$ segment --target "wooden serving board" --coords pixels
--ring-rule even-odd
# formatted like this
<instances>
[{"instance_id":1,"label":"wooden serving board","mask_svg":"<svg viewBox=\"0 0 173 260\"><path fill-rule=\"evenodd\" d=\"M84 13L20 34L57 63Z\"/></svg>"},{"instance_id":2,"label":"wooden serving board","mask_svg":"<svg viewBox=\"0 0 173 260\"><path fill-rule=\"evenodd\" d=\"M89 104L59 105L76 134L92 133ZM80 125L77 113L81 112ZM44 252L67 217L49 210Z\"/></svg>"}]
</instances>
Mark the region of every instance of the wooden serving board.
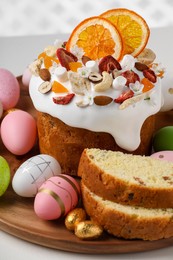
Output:
<instances>
[{"instance_id":1,"label":"wooden serving board","mask_svg":"<svg viewBox=\"0 0 173 260\"><path fill-rule=\"evenodd\" d=\"M105 232L99 240L93 241L84 241L79 239L71 232L66 229L64 225L64 219L60 219L55 221L43 221L36 216L33 209L34 199L32 198L23 198L14 193L11 184L6 192L0 199L0 229L12 235L27 241L47 247L72 252L95 254L104 254L119 253L138 252L147 251L167 247L173 245L173 238L155 241L129 240L119 239L110 235ZM9 163L11 170L11 175L13 176L17 168L28 158L39 153L37 144L26 156L13 156L0 142L0 153ZM21 88L21 98L17 107L29 112L34 116L36 116L36 112L29 97L28 91L21 83L21 77L18 78ZM167 120L169 121L172 116L170 113ZM157 125L158 128L161 125Z\"/></svg>"}]
</instances>

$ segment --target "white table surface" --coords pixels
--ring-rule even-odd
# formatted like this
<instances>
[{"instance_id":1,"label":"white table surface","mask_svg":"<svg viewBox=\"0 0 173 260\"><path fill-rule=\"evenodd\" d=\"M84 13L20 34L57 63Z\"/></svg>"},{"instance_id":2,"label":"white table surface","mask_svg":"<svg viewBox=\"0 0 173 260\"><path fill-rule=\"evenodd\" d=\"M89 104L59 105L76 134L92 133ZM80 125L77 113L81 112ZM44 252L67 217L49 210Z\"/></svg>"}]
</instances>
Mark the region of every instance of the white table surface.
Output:
<instances>
[{"instance_id":1,"label":"white table surface","mask_svg":"<svg viewBox=\"0 0 173 260\"><path fill-rule=\"evenodd\" d=\"M51 249L34 244L21 240L6 233L0 230L0 260L35 260L39 259L43 260L66 259L74 260L81 259L108 259L134 259L138 260L151 259L149 260L155 259L159 260L160 259L173 259L173 246L167 248L145 252L137 253L124 254L102 255L90 255L65 252ZM17 76L22 74L24 70L31 61L36 58L38 54L43 50L45 46L53 43L56 38L68 39L66 35L48 35L46 36L42 36L10 37L0 37L0 67L6 68L12 72ZM169 27L165 28L160 28L151 30L151 35L150 39L149 46L152 47L157 54L158 59L162 62L167 69L173 72L173 59L172 55L173 37L173 27Z\"/></svg>"}]
</instances>

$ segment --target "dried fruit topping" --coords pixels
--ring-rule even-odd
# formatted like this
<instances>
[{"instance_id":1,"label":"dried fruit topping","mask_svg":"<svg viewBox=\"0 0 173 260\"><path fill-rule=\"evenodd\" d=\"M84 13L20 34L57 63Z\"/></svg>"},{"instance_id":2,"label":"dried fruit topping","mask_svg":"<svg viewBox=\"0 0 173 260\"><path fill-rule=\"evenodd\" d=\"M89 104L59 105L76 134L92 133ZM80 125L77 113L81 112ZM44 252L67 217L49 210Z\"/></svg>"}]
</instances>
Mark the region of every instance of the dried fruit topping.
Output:
<instances>
[{"instance_id":1,"label":"dried fruit topping","mask_svg":"<svg viewBox=\"0 0 173 260\"><path fill-rule=\"evenodd\" d=\"M77 70L82 67L82 66L81 62L69 62L69 67L71 71L75 72L79 71Z\"/></svg>"},{"instance_id":2,"label":"dried fruit topping","mask_svg":"<svg viewBox=\"0 0 173 260\"><path fill-rule=\"evenodd\" d=\"M109 73L111 73L114 69L121 70L121 66L120 64L113 56L109 55L104 57L100 60L99 65L99 70L101 74L104 70L105 71Z\"/></svg>"},{"instance_id":3,"label":"dried fruit topping","mask_svg":"<svg viewBox=\"0 0 173 260\"><path fill-rule=\"evenodd\" d=\"M45 55L44 58L44 64L45 68L49 69L49 68L53 66L53 62L54 63L58 64L59 62L59 60L57 58L48 56L49 55Z\"/></svg>"},{"instance_id":4,"label":"dried fruit topping","mask_svg":"<svg viewBox=\"0 0 173 260\"><path fill-rule=\"evenodd\" d=\"M128 90L123 92L122 93L119 97L114 100L116 103L121 103L126 100L133 97L134 96L134 92L132 90Z\"/></svg>"},{"instance_id":5,"label":"dried fruit topping","mask_svg":"<svg viewBox=\"0 0 173 260\"><path fill-rule=\"evenodd\" d=\"M86 62L87 62L91 60L90 58L84 55L82 57L82 62L85 66Z\"/></svg>"},{"instance_id":6,"label":"dried fruit topping","mask_svg":"<svg viewBox=\"0 0 173 260\"><path fill-rule=\"evenodd\" d=\"M44 94L49 92L50 91L52 87L52 83L48 81L43 82L41 85L40 85L38 89L40 93Z\"/></svg>"},{"instance_id":7,"label":"dried fruit topping","mask_svg":"<svg viewBox=\"0 0 173 260\"><path fill-rule=\"evenodd\" d=\"M41 70L40 68L39 75L40 76L42 80L46 81L50 81L51 77L51 75L48 69L44 68L42 68Z\"/></svg>"},{"instance_id":8,"label":"dried fruit topping","mask_svg":"<svg viewBox=\"0 0 173 260\"><path fill-rule=\"evenodd\" d=\"M103 74L103 80L99 83L98 83L94 86L94 90L97 92L100 92L108 90L111 86L112 85L112 81L113 81L112 77L108 72L104 71L103 70L102 76Z\"/></svg>"},{"instance_id":9,"label":"dried fruit topping","mask_svg":"<svg viewBox=\"0 0 173 260\"><path fill-rule=\"evenodd\" d=\"M95 72L91 72L89 75L88 79L93 83L98 83L102 81L103 79L102 75L99 73Z\"/></svg>"},{"instance_id":10,"label":"dried fruit topping","mask_svg":"<svg viewBox=\"0 0 173 260\"><path fill-rule=\"evenodd\" d=\"M58 81L54 81L52 84L52 91L56 93L67 93L68 91L68 89L59 82Z\"/></svg>"},{"instance_id":11,"label":"dried fruit topping","mask_svg":"<svg viewBox=\"0 0 173 260\"><path fill-rule=\"evenodd\" d=\"M153 88L154 88L154 84L152 84L150 80L146 78L143 78L141 81L141 82L143 85L144 86L142 92L147 92Z\"/></svg>"},{"instance_id":12,"label":"dried fruit topping","mask_svg":"<svg viewBox=\"0 0 173 260\"><path fill-rule=\"evenodd\" d=\"M133 71L129 70L126 71L121 74L121 75L127 79L126 86L129 86L130 83L135 83L136 81L140 81L140 79L138 75L138 74Z\"/></svg>"},{"instance_id":13,"label":"dried fruit topping","mask_svg":"<svg viewBox=\"0 0 173 260\"><path fill-rule=\"evenodd\" d=\"M75 95L74 93L69 93L71 94L67 94L66 96L53 97L53 102L56 104L65 105L69 103L70 103L70 102L73 98Z\"/></svg>"},{"instance_id":14,"label":"dried fruit topping","mask_svg":"<svg viewBox=\"0 0 173 260\"><path fill-rule=\"evenodd\" d=\"M60 64L68 70L70 70L69 63L72 62L76 62L78 61L77 57L70 52L69 52L63 48L58 48L57 51L57 56L59 60Z\"/></svg>"},{"instance_id":15,"label":"dried fruit topping","mask_svg":"<svg viewBox=\"0 0 173 260\"><path fill-rule=\"evenodd\" d=\"M110 104L113 100L111 97L107 96L95 96L94 99L94 103L99 106L104 106Z\"/></svg>"},{"instance_id":16,"label":"dried fruit topping","mask_svg":"<svg viewBox=\"0 0 173 260\"><path fill-rule=\"evenodd\" d=\"M136 62L135 64L135 68L139 71L143 71L147 69L149 69L149 67L145 64L140 62Z\"/></svg>"},{"instance_id":17,"label":"dried fruit topping","mask_svg":"<svg viewBox=\"0 0 173 260\"><path fill-rule=\"evenodd\" d=\"M84 95L86 91L89 91L91 87L91 85L90 81L86 78L81 77L78 73L72 73L74 72L70 73L69 74L69 80L71 83L72 90L75 94Z\"/></svg>"},{"instance_id":18,"label":"dried fruit topping","mask_svg":"<svg viewBox=\"0 0 173 260\"><path fill-rule=\"evenodd\" d=\"M145 20L138 14L133 11L127 9L121 8L116 8L107 11L100 15L103 17L111 21L121 34L123 42L123 54L130 54L135 57L144 49L148 41L150 33L150 30Z\"/></svg>"},{"instance_id":19,"label":"dried fruit topping","mask_svg":"<svg viewBox=\"0 0 173 260\"><path fill-rule=\"evenodd\" d=\"M143 73L144 77L150 80L152 83L156 83L157 79L156 75L154 71L150 69L146 69L148 70L144 70Z\"/></svg>"},{"instance_id":20,"label":"dried fruit topping","mask_svg":"<svg viewBox=\"0 0 173 260\"><path fill-rule=\"evenodd\" d=\"M98 60L101 58L107 56L105 55L110 55L114 56L117 60L122 56L123 46L122 38L119 32L113 24L108 20L98 16L96 17L91 17L82 21L82 22L78 24L71 34L69 38L67 43L66 48L68 51L73 50L76 46L81 49L81 53L87 56L93 60Z\"/></svg>"}]
</instances>

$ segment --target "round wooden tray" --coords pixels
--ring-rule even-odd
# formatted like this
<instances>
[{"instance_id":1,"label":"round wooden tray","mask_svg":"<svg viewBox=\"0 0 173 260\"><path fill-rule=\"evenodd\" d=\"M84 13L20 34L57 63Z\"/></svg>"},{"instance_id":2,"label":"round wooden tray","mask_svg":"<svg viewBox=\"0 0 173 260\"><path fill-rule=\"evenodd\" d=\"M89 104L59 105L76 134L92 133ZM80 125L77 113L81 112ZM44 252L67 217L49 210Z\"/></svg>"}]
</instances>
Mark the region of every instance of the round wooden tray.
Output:
<instances>
[{"instance_id":1,"label":"round wooden tray","mask_svg":"<svg viewBox=\"0 0 173 260\"><path fill-rule=\"evenodd\" d=\"M71 232L66 229L64 225L64 219L60 219L55 221L43 221L36 216L33 209L34 198L22 198L15 193L10 185L7 191L0 199L0 229L10 234L22 239L33 243L51 248L72 252L95 254L104 254L119 253L138 252L147 251L167 247L173 245L173 238L155 241L129 240L119 239L110 235L105 232L103 236L99 240L93 241L83 241L79 239ZM9 153L2 143L0 145L0 154L7 160L10 165L12 177L13 176L17 168L27 159L34 155L39 153L37 144L26 156L15 156ZM36 112L29 97L28 90L21 83L21 77L18 78L21 88L21 98L17 107L29 112L34 116L36 116ZM168 121L170 120L168 115Z\"/></svg>"}]
</instances>

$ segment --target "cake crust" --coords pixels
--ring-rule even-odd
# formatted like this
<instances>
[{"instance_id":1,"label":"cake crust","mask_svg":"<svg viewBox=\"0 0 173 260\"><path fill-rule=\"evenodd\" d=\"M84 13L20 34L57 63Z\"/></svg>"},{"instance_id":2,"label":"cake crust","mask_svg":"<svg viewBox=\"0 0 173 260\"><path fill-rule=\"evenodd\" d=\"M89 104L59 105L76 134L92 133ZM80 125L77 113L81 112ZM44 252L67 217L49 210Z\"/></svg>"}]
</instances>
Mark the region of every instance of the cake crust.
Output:
<instances>
[{"instance_id":1,"label":"cake crust","mask_svg":"<svg viewBox=\"0 0 173 260\"><path fill-rule=\"evenodd\" d=\"M51 116L45 113L37 112L37 124L38 128L39 142L40 152L47 154L52 156L58 160L62 168L62 173L73 175L77 175L78 166L81 154L85 148L97 148L109 150L116 151L128 152L118 146L115 142L114 138L110 134L101 132L96 132L81 128L72 127L67 125L57 118ZM150 116L144 123L141 130L141 143L137 150L130 153L137 154L150 154L151 148L151 141L154 129L155 121L155 116Z\"/></svg>"}]
</instances>

